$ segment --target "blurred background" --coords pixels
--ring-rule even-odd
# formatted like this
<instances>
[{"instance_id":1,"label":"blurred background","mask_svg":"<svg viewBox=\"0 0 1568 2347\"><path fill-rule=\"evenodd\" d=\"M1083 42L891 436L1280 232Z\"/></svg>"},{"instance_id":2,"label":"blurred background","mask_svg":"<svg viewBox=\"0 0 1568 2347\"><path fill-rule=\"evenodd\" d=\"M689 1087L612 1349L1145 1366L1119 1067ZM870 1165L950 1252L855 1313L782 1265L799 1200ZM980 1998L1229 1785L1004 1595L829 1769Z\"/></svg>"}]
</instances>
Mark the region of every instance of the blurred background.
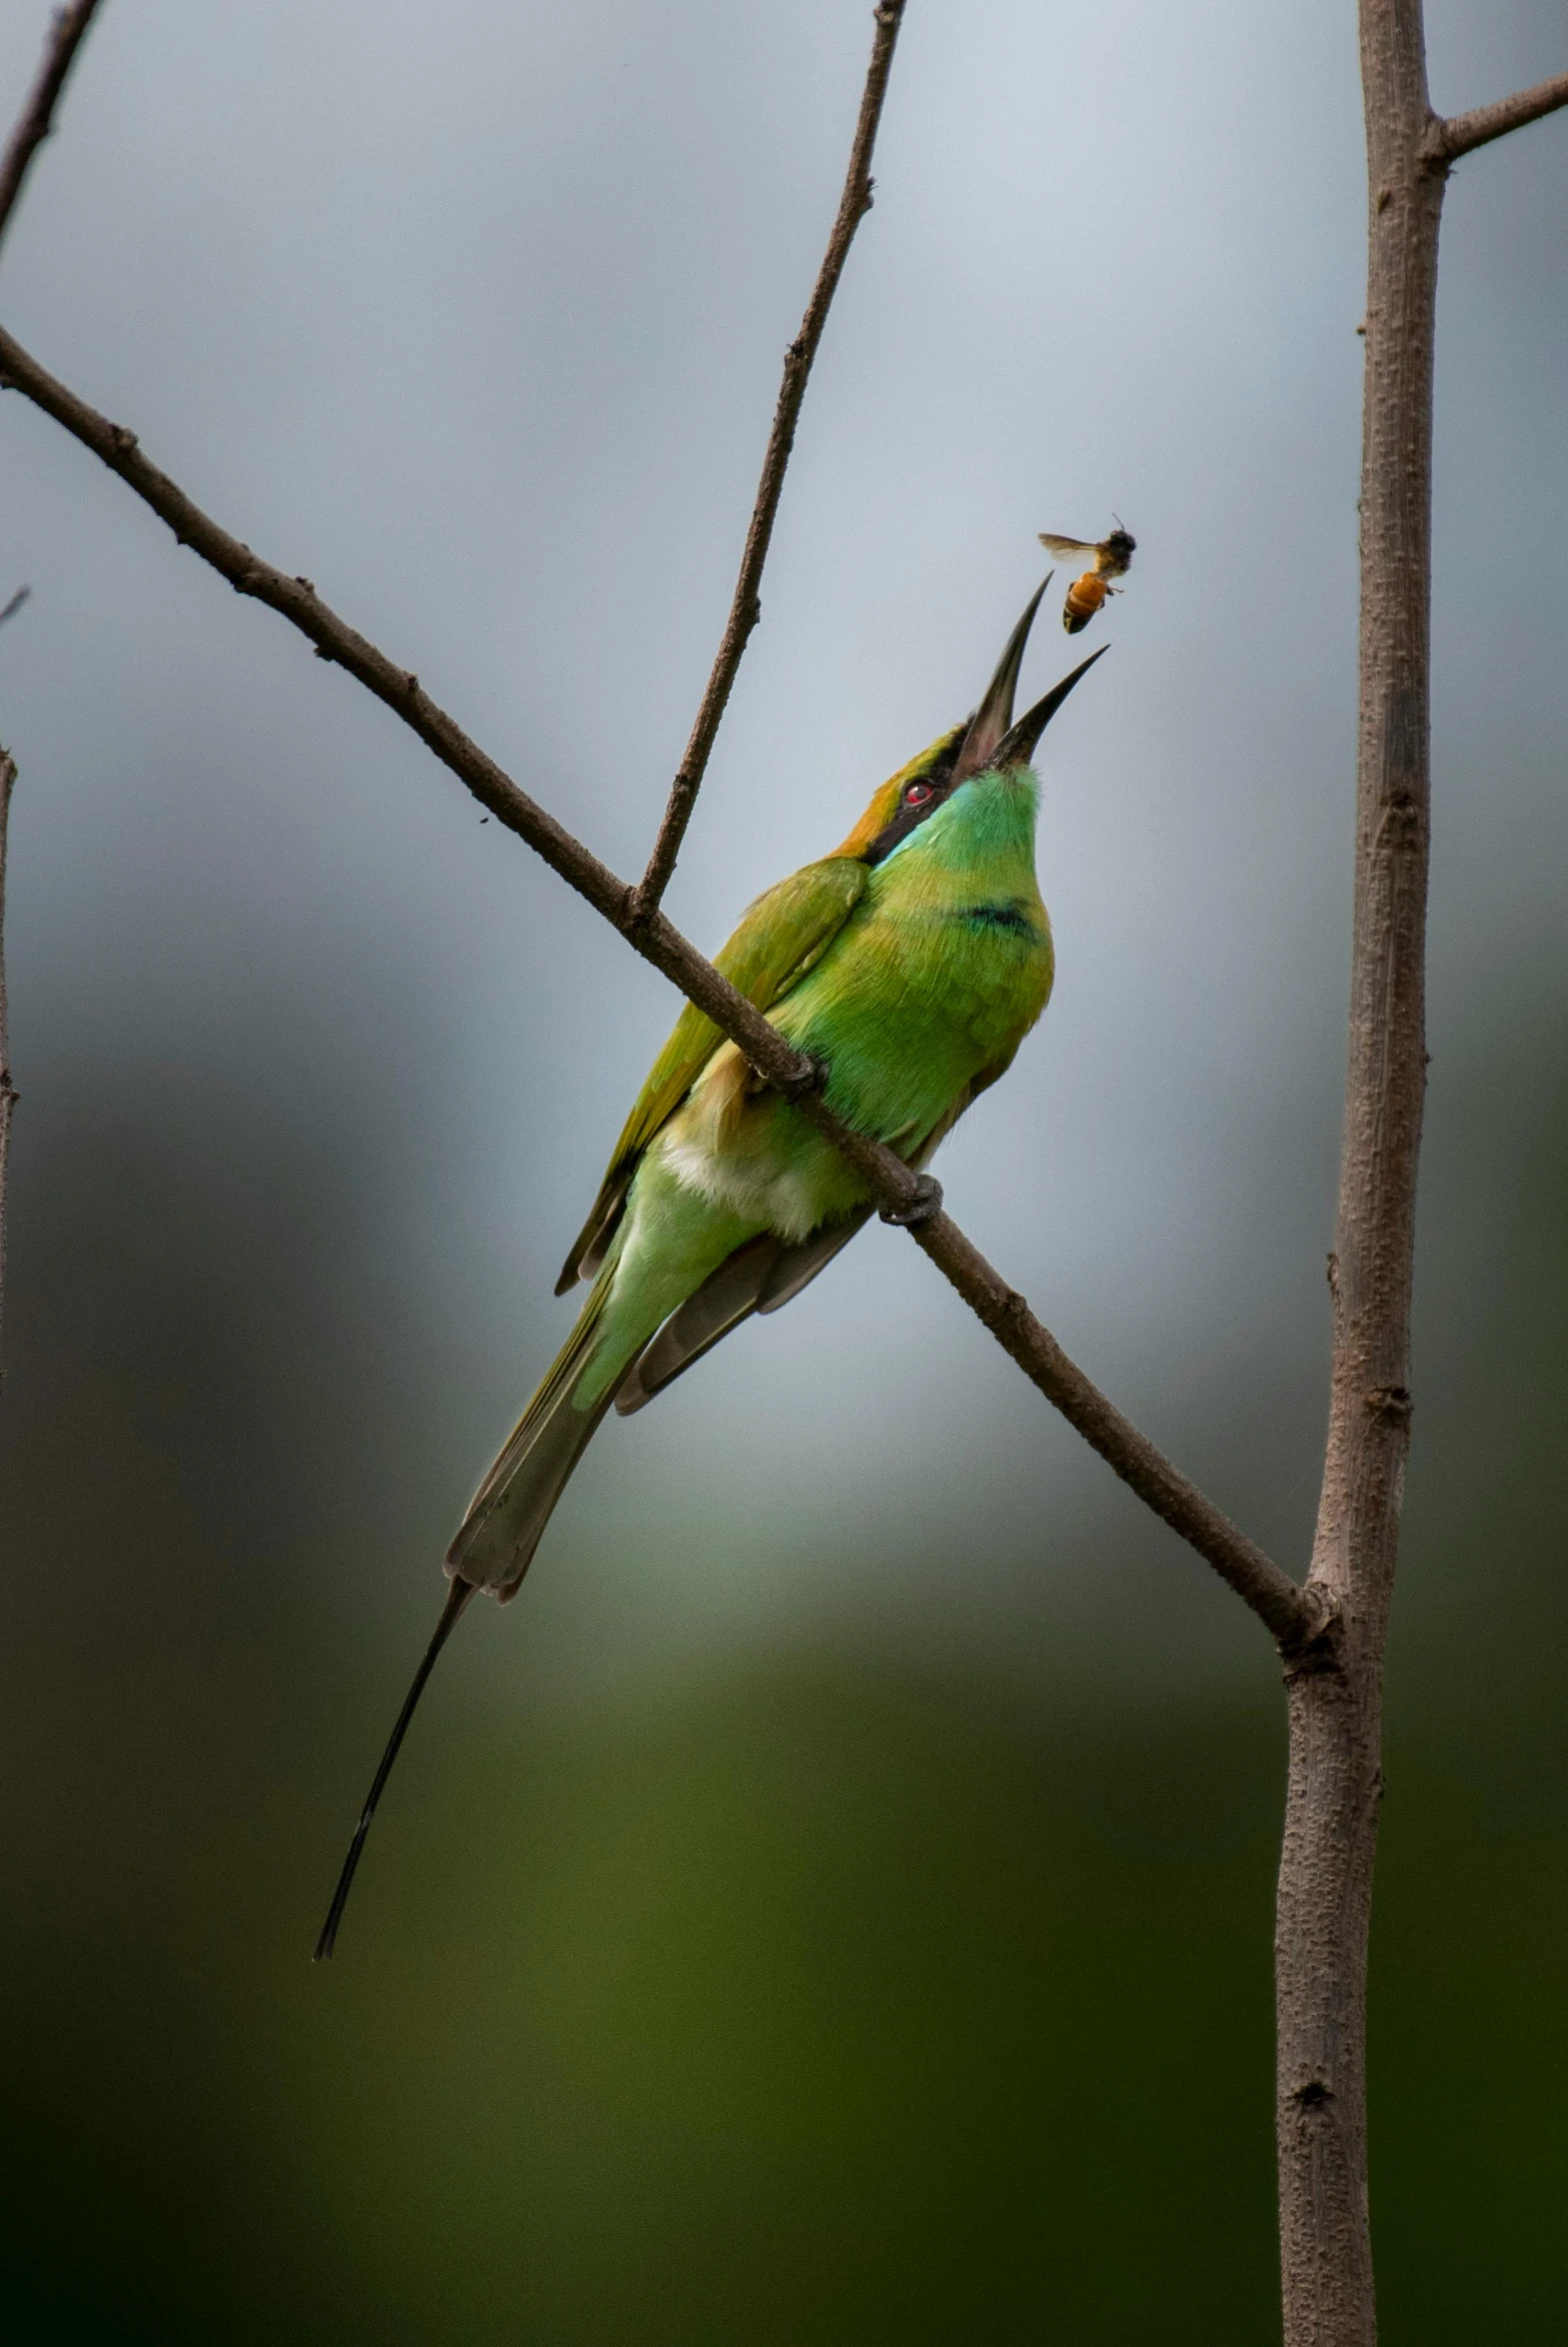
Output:
<instances>
[{"instance_id":1,"label":"blurred background","mask_svg":"<svg viewBox=\"0 0 1568 2347\"><path fill-rule=\"evenodd\" d=\"M662 2347L890 2341L1253 2342L1275 2334L1269 1950L1283 1751L1275 1664L1259 1627L1067 1432L902 1236L875 1227L804 1297L594 1446L516 1606L476 1611L443 1664L382 1816L333 1967L307 1960L350 1822L441 1592L436 1563L469 1490L569 1322L552 1280L674 998L364 694L215 579L79 448L15 398L2 403L3 596L34 590L0 638L0 735L18 756L8 928L18 1112L2 1407L5 2338ZM755 638L671 899L676 920L711 948L755 891L839 838L878 779L970 706L1042 565L1033 534L1132 528L1140 548L1105 663L1046 738L1040 860L1060 974L1043 1026L941 1160L951 1207L1092 1373L1293 1570L1305 1561L1320 1454L1348 930L1363 182L1352 11L910 0L864 222L812 382ZM381 0L109 0L6 249L0 316L223 520L401 658L517 777L624 874L644 857L723 623L774 394L834 206L871 31L864 2ZM1568 2273L1563 1305L1568 1295L1568 802L1564 731L1568 118L1463 163L1445 219L1438 394L1433 1058L1419 1263L1416 1451L1394 1644L1373 1976L1373 2202L1390 2338L1555 2340ZM1557 0L1432 0L1432 92L1453 112L1562 68ZM35 67L45 0L0 17L6 117ZM1024 680L1037 693L1069 657L1044 625Z\"/></svg>"}]
</instances>

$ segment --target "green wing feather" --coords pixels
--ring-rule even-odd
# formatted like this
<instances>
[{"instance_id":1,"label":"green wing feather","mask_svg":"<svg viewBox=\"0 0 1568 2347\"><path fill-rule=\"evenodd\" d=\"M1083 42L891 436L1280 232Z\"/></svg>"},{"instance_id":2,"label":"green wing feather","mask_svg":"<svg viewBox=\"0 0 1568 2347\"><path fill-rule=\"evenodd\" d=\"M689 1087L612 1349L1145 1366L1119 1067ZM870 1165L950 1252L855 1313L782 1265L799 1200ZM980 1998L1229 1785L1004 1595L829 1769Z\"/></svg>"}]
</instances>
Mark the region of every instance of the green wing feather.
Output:
<instances>
[{"instance_id":1,"label":"green wing feather","mask_svg":"<svg viewBox=\"0 0 1568 2347\"><path fill-rule=\"evenodd\" d=\"M839 855L806 866L757 899L715 961L716 967L761 1011L771 1010L809 972L841 929L865 889L870 869L856 858ZM597 1271L611 1242L641 1158L666 1123L684 1101L724 1039L722 1032L698 1007L688 1004L649 1076L624 1129L592 1210L569 1255L556 1288L558 1294Z\"/></svg>"}]
</instances>

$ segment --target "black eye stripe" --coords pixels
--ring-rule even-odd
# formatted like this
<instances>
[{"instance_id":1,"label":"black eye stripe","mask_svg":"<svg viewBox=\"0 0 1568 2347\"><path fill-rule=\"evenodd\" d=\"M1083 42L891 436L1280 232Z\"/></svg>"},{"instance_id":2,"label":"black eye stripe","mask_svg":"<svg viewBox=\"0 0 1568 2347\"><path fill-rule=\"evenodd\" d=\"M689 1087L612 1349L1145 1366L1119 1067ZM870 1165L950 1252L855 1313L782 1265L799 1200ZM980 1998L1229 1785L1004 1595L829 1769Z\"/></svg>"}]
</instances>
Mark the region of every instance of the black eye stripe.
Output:
<instances>
[{"instance_id":1,"label":"black eye stripe","mask_svg":"<svg viewBox=\"0 0 1568 2347\"><path fill-rule=\"evenodd\" d=\"M922 774L911 779L902 790L893 816L860 859L870 867L879 863L917 827L947 801L953 789L952 770L956 762L962 729L956 729L943 751Z\"/></svg>"},{"instance_id":2,"label":"black eye stripe","mask_svg":"<svg viewBox=\"0 0 1568 2347\"><path fill-rule=\"evenodd\" d=\"M874 867L946 802L951 794L951 779L934 779L907 786L894 816L864 854L862 861ZM911 796L916 789L926 794L917 800Z\"/></svg>"}]
</instances>

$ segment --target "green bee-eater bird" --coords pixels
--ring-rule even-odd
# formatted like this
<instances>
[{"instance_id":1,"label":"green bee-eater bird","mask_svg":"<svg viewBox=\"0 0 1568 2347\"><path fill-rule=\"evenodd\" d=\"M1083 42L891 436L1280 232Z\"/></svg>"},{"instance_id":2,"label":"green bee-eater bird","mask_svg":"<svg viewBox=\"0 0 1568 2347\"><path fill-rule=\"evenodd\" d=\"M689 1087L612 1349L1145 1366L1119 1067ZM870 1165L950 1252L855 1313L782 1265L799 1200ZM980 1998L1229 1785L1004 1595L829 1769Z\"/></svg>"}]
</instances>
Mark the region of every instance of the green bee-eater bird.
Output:
<instances>
[{"instance_id":1,"label":"green bee-eater bird","mask_svg":"<svg viewBox=\"0 0 1568 2347\"><path fill-rule=\"evenodd\" d=\"M1047 579L1026 607L974 716L941 736L881 787L841 847L766 892L746 913L715 965L798 1050L823 1064L825 1100L848 1125L874 1136L920 1170L970 1103L1003 1074L1045 1006L1054 976L1051 938L1033 867L1038 787L1029 763L1043 728L1093 660L1085 662L1014 723L1012 710L1024 645ZM416 1703L445 1638L477 1589L514 1596L570 1474L612 1402L623 1414L640 1407L753 1312L770 1313L799 1293L866 1221L872 1207L846 1160L788 1103L755 1077L743 1055L697 1007L688 1005L644 1086L556 1289L594 1282L571 1335L473 1498L445 1560L452 1590L372 1785L316 1953L330 1955L364 1837Z\"/></svg>"}]
</instances>

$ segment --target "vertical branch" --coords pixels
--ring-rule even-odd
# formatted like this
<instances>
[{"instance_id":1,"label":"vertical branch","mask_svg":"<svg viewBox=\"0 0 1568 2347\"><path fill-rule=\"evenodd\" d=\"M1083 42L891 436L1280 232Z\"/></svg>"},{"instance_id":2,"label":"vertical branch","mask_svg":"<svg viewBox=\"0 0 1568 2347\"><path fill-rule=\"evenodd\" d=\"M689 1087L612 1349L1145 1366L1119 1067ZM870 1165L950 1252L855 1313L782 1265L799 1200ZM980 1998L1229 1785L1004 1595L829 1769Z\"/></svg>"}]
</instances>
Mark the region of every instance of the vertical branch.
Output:
<instances>
[{"instance_id":1,"label":"vertical branch","mask_svg":"<svg viewBox=\"0 0 1568 2347\"><path fill-rule=\"evenodd\" d=\"M0 241L5 236L33 160L54 127L54 112L101 0L74 0L56 10L51 20L40 64L19 116L0 155ZM17 772L11 753L0 747L0 1328L3 1324L6 1262L7 1183L11 1127L17 1097L10 1074L4 952L7 841L10 803ZM0 610L0 626L12 618L26 600L30 590L23 585ZM0 1377L3 1381L3 1354L0 1350Z\"/></svg>"},{"instance_id":2,"label":"vertical branch","mask_svg":"<svg viewBox=\"0 0 1568 2347\"><path fill-rule=\"evenodd\" d=\"M11 1079L8 1045L8 1016L4 948L4 927L8 826L11 797L17 772L11 753L0 747L0 1334L3 1334L3 1312L6 1267L7 1185L11 1124L17 1096ZM3 1350L0 1350L0 1381L3 1381Z\"/></svg>"},{"instance_id":3,"label":"vertical branch","mask_svg":"<svg viewBox=\"0 0 1568 2347\"><path fill-rule=\"evenodd\" d=\"M650 861L634 895L632 911L641 924L656 912L668 887L747 643L761 616L760 585L809 373L855 230L872 203L871 161L905 0L876 0L873 43L842 192L824 256L798 332L786 352L781 388L729 617L697 718L671 792Z\"/></svg>"},{"instance_id":4,"label":"vertical branch","mask_svg":"<svg viewBox=\"0 0 1568 2347\"><path fill-rule=\"evenodd\" d=\"M1444 166L1422 151L1430 126L1420 0L1359 0L1369 182L1369 244L1360 519L1361 592L1353 943L1348 1057L1335 1254L1330 1258L1333 1328L1329 1434L1310 1581L1335 1603L1341 1626L1331 1648L1288 1671L1289 1772L1276 1934L1277 2106L1285 2347L1372 2347L1376 2334L1366 2172L1365 2025L1368 1929L1380 1786L1381 1683L1386 1624L1397 1555L1410 1424L1409 1361L1415 1194L1424 1090L1424 947L1429 828L1429 624L1432 401L1436 267Z\"/></svg>"}]
</instances>

